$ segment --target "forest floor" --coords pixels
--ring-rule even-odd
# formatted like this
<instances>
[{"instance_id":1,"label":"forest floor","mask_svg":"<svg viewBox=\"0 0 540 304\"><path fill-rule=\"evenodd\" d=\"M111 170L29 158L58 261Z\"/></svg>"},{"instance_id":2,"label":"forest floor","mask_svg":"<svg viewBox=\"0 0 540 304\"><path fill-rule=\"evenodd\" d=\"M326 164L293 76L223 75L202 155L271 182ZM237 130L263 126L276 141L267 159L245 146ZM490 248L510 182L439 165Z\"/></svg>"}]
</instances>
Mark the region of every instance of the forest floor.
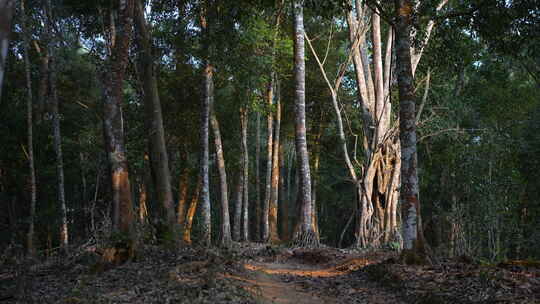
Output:
<instances>
[{"instance_id":1,"label":"forest floor","mask_svg":"<svg viewBox=\"0 0 540 304\"><path fill-rule=\"evenodd\" d=\"M330 248L306 249L295 249L250 243L238 243L228 250L187 248L173 251L156 246L148 246L141 250L137 258L122 265L109 265L100 263L100 257L92 247L60 257L40 262L24 261L5 255L0 260L0 304L7 303L295 303L393 303L540 303L540 268L537 262L516 261L494 265L483 265L464 258L437 261L428 266L408 266L397 263L396 253L389 251L375 251L371 252Z\"/></svg>"}]
</instances>

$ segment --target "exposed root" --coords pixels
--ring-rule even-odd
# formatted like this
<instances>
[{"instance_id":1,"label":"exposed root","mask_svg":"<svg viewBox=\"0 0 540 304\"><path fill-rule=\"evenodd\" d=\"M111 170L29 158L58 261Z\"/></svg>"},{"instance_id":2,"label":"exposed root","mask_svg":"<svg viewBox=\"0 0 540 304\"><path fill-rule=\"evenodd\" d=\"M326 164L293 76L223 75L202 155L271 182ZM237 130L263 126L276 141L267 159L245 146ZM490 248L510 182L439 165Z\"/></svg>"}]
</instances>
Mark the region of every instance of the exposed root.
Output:
<instances>
[{"instance_id":1,"label":"exposed root","mask_svg":"<svg viewBox=\"0 0 540 304\"><path fill-rule=\"evenodd\" d=\"M310 230L306 231L297 233L291 243L291 247L310 248L318 248L320 245L319 239L314 231Z\"/></svg>"}]
</instances>

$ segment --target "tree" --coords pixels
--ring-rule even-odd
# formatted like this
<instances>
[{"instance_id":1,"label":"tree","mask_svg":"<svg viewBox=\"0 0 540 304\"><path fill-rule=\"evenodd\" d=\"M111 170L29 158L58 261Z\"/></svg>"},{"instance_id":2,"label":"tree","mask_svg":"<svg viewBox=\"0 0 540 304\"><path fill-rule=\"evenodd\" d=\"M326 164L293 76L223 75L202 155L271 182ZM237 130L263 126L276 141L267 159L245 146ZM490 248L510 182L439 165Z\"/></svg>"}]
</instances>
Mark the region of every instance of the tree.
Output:
<instances>
[{"instance_id":1,"label":"tree","mask_svg":"<svg viewBox=\"0 0 540 304\"><path fill-rule=\"evenodd\" d=\"M223 149L223 145L221 137L221 133L218 120L214 110L213 105L211 105L210 123L214 134L214 140L216 152L216 155L220 180L221 211L221 243L223 246L227 246L232 242L231 235L230 218L229 211L228 188L225 160Z\"/></svg>"},{"instance_id":2,"label":"tree","mask_svg":"<svg viewBox=\"0 0 540 304\"><path fill-rule=\"evenodd\" d=\"M299 219L294 235L294 241L305 246L318 245L318 238L315 234L312 223L312 215L311 182L309 158L307 147L306 124L305 85L305 62L304 39L303 0L297 0L293 2L294 20L295 50L294 56L295 64L294 74L295 82L295 143L300 182L299 197L300 210Z\"/></svg>"},{"instance_id":3,"label":"tree","mask_svg":"<svg viewBox=\"0 0 540 304\"><path fill-rule=\"evenodd\" d=\"M110 56L105 69L105 89L103 125L104 129L106 150L109 162L112 187L112 198L114 214L113 222L116 230L125 234L129 239L134 238L133 224L134 218L126 146L124 136L124 127L122 111L122 105L124 97L124 87L125 71L128 64L128 56L131 40L134 5L134 0L118 0L118 15L117 22L114 18L110 18L115 23L110 25L116 27L108 42L111 50ZM111 10L111 16L115 16Z\"/></svg>"},{"instance_id":4,"label":"tree","mask_svg":"<svg viewBox=\"0 0 540 304\"><path fill-rule=\"evenodd\" d=\"M204 82L204 95L202 105L200 134L201 142L201 162L200 167L202 179L202 186L201 190L202 196L202 200L201 213L203 217L203 233L202 240L208 247L211 243L211 223L209 183L209 126L211 106L214 98L213 73L213 67L209 61L210 49L210 33L208 21L208 7L211 0L204 2L201 14L200 19L204 37L204 46L206 58L204 58L203 72Z\"/></svg>"},{"instance_id":5,"label":"tree","mask_svg":"<svg viewBox=\"0 0 540 304\"><path fill-rule=\"evenodd\" d=\"M422 252L423 251L421 240L418 236L421 232L419 190L417 167L417 148L416 125L415 96L413 71L411 53L411 46L410 42L412 15L414 9L410 0L395 0L396 20L396 62L399 93L400 117L401 168L401 197L403 225L403 254Z\"/></svg>"},{"instance_id":6,"label":"tree","mask_svg":"<svg viewBox=\"0 0 540 304\"><path fill-rule=\"evenodd\" d=\"M56 76L57 70L57 64L59 57L55 57L55 52L54 47L55 41L54 37L58 35L53 35L52 27L54 25L52 0L48 0L44 10L46 13L45 30L47 37L47 53L49 57L49 67L48 71L49 87L49 95L52 113L54 146L56 157L57 186L58 200L61 210L61 218L60 239L61 245L66 251L68 244L68 228L67 211L65 193L65 188L64 165L62 145L62 139L60 122L59 105L57 86L57 80Z\"/></svg>"},{"instance_id":7,"label":"tree","mask_svg":"<svg viewBox=\"0 0 540 304\"><path fill-rule=\"evenodd\" d=\"M27 128L28 162L30 177L30 211L29 226L27 236L27 253L33 257L36 253L36 249L34 243L36 204L36 178L34 158L33 139L33 101L32 86L31 69L29 57L30 40L29 37L30 33L27 27L27 18L25 10L25 2L21 0L21 11L22 21L21 19L22 32L24 39L23 47L25 67L25 72L27 87L26 86L27 94L27 102L26 106L27 116Z\"/></svg>"},{"instance_id":8,"label":"tree","mask_svg":"<svg viewBox=\"0 0 540 304\"><path fill-rule=\"evenodd\" d=\"M165 134L163 124L163 120L155 69L154 60L152 54L151 39L144 13L143 3L139 0L136 1L135 17L136 25L139 32L138 41L141 49L140 61L143 75L144 95L145 111L147 115L148 134L151 166L155 173L155 183L157 199L163 207L166 215L167 226L176 240L180 236L177 228L171 184L171 180L168 155L165 140Z\"/></svg>"}]
</instances>

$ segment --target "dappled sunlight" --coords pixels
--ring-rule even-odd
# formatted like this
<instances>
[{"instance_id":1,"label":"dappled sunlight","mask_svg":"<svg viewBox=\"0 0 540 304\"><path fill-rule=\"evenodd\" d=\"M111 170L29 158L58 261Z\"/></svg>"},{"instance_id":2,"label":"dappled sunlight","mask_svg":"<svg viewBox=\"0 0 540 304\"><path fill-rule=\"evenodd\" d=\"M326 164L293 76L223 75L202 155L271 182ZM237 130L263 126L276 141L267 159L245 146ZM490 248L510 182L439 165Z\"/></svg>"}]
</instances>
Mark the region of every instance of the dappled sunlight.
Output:
<instances>
[{"instance_id":1,"label":"dappled sunlight","mask_svg":"<svg viewBox=\"0 0 540 304\"><path fill-rule=\"evenodd\" d=\"M372 263L364 258L354 258L342 262L336 265L332 265L321 268L308 268L304 267L300 268L287 264L244 264L245 268L252 271L261 271L268 274L289 275L307 277L332 277L346 274L359 269Z\"/></svg>"}]
</instances>

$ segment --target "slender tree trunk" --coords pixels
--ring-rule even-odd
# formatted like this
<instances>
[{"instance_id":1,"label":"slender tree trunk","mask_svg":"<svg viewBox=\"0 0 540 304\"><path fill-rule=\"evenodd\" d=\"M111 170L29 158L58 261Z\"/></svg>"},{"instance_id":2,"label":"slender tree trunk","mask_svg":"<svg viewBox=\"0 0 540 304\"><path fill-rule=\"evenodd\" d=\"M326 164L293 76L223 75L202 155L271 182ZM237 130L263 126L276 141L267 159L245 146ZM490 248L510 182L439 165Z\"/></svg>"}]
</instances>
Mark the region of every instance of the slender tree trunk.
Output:
<instances>
[{"instance_id":1,"label":"slender tree trunk","mask_svg":"<svg viewBox=\"0 0 540 304\"><path fill-rule=\"evenodd\" d=\"M59 104L56 86L56 77L57 57L54 56L54 42L52 29L54 20L53 18L52 5L51 0L48 0L46 9L47 17L45 24L45 30L47 34L47 52L50 57L49 81L50 95L50 100L52 115L54 146L56 157L56 164L58 201L60 206L61 214L60 240L61 246L66 250L69 242L68 237L68 229L67 212L65 196L65 185L62 142L60 123Z\"/></svg>"},{"instance_id":2,"label":"slender tree trunk","mask_svg":"<svg viewBox=\"0 0 540 304\"><path fill-rule=\"evenodd\" d=\"M276 101L275 135L273 140L272 157L272 166L271 191L269 206L269 216L270 240L274 242L279 241L278 226L278 209L279 187L280 174L279 159L280 134L281 116L281 99L279 87L279 83L276 79L277 96Z\"/></svg>"},{"instance_id":3,"label":"slender tree trunk","mask_svg":"<svg viewBox=\"0 0 540 304\"><path fill-rule=\"evenodd\" d=\"M139 35L137 36L139 44L142 48L140 59L143 75L143 84L145 111L147 116L148 134L148 138L150 145L150 158L155 175L155 190L158 201L165 211L167 221L168 229L172 231L175 238L179 235L174 208L174 204L171 186L171 179L168 156L165 140L165 134L163 124L163 120L156 75L155 66L153 62L151 37L149 32L147 23L145 18L143 5L140 0L136 0L135 19Z\"/></svg>"},{"instance_id":4,"label":"slender tree trunk","mask_svg":"<svg viewBox=\"0 0 540 304\"><path fill-rule=\"evenodd\" d=\"M5 67L9 45L9 38L11 31L11 23L14 9L15 5L15 0L0 0L0 100L1 102L3 82L5 71Z\"/></svg>"},{"instance_id":5,"label":"slender tree trunk","mask_svg":"<svg viewBox=\"0 0 540 304\"><path fill-rule=\"evenodd\" d=\"M241 111L241 122L242 144L242 154L243 160L242 164L243 174L243 202L242 206L243 210L243 219L242 240L247 242L249 239L249 154L247 138L248 121L248 109L246 105Z\"/></svg>"},{"instance_id":6,"label":"slender tree trunk","mask_svg":"<svg viewBox=\"0 0 540 304\"><path fill-rule=\"evenodd\" d=\"M241 234L242 222L241 224L242 215L243 209L242 211L243 195L244 191L243 188L244 184L243 177L243 169L241 164L239 172L237 185L235 192L235 206L234 210L233 231L233 241L241 241ZM243 162L243 155L242 157L241 163Z\"/></svg>"},{"instance_id":7,"label":"slender tree trunk","mask_svg":"<svg viewBox=\"0 0 540 304\"><path fill-rule=\"evenodd\" d=\"M196 188L193 194L192 201L191 199L190 205L187 211L185 223L183 230L183 241L187 244L191 244L191 236L193 221L196 211L199 200L199 197L202 190L203 183L203 179L201 175L199 175Z\"/></svg>"},{"instance_id":8,"label":"slender tree trunk","mask_svg":"<svg viewBox=\"0 0 540 304\"><path fill-rule=\"evenodd\" d=\"M282 240L290 240L289 227L289 211L288 213L289 205L289 196L287 195L285 181L286 168L285 165L285 156L283 144L284 143L280 142L279 149L279 166L280 170L279 187L279 196L280 202L278 205L280 212L279 220Z\"/></svg>"},{"instance_id":9,"label":"slender tree trunk","mask_svg":"<svg viewBox=\"0 0 540 304\"><path fill-rule=\"evenodd\" d=\"M384 86L383 75L382 52L380 20L379 14L373 11L372 18L372 26L373 58L375 82L376 115L377 129L377 134L376 138L378 143L382 142L388 128L387 127L389 123L385 114L386 107L388 106L384 99Z\"/></svg>"},{"instance_id":10,"label":"slender tree trunk","mask_svg":"<svg viewBox=\"0 0 540 304\"><path fill-rule=\"evenodd\" d=\"M213 102L214 95L213 90L213 67L209 62L208 58L205 59L203 72L204 82L204 94L202 107L201 126L200 134L201 142L201 165L202 189L201 187L202 201L201 212L203 219L202 241L207 246L211 246L211 213L209 181L209 127L211 106ZM201 24L204 35L206 56L208 57L210 53L210 38L207 20L207 9L203 7L203 12L201 15ZM206 1L203 5L207 5Z\"/></svg>"},{"instance_id":11,"label":"slender tree trunk","mask_svg":"<svg viewBox=\"0 0 540 304\"><path fill-rule=\"evenodd\" d=\"M213 87L212 74L212 67L208 63L204 70L205 84L205 95L203 100L202 115L201 138L201 164L202 186L201 190L202 200L201 212L203 217L203 233L202 240L208 247L211 243L211 220L209 178L209 127L210 105L213 98L212 85Z\"/></svg>"},{"instance_id":12,"label":"slender tree trunk","mask_svg":"<svg viewBox=\"0 0 540 304\"><path fill-rule=\"evenodd\" d=\"M218 120L215 113L213 109L211 109L211 114L210 121L214 135L214 140L216 151L216 155L217 161L220 180L221 211L221 245L227 246L232 242L231 233L228 192L228 187L227 178L223 148L220 129Z\"/></svg>"},{"instance_id":13,"label":"slender tree trunk","mask_svg":"<svg viewBox=\"0 0 540 304\"><path fill-rule=\"evenodd\" d=\"M177 211L177 219L180 229L183 229L185 223L187 208L188 210L187 200L189 181L189 168L185 165L182 171L179 181L179 195Z\"/></svg>"},{"instance_id":14,"label":"slender tree trunk","mask_svg":"<svg viewBox=\"0 0 540 304\"><path fill-rule=\"evenodd\" d=\"M104 120L104 128L106 149L108 156L112 186L112 198L114 210L114 225L115 229L123 233L127 234L129 238L135 239L133 228L134 217L133 206L124 135L124 127L122 111L123 92L123 84L125 76L125 72L128 62L128 53L131 40L133 11L134 4L132 0L119 0L118 17L119 22L115 25L111 25L115 33L110 39L111 55L109 62L109 68L105 75L106 82L105 89Z\"/></svg>"},{"instance_id":15,"label":"slender tree trunk","mask_svg":"<svg viewBox=\"0 0 540 304\"><path fill-rule=\"evenodd\" d=\"M34 224L36 204L36 179L34 163L33 142L33 99L32 88L31 69L29 57L29 47L30 43L29 34L27 27L27 19L25 11L25 2L21 0L22 32L24 39L23 48L25 67L25 72L27 89L27 130L28 160L30 179L30 212L29 225L27 237L27 254L34 257L36 253L34 243Z\"/></svg>"},{"instance_id":16,"label":"slender tree trunk","mask_svg":"<svg viewBox=\"0 0 540 304\"><path fill-rule=\"evenodd\" d=\"M266 174L265 193L265 197L263 202L262 219L262 241L268 241L270 232L269 221L270 202L271 198L272 188L272 178L273 138L273 114L270 110L267 115L267 151ZM274 75L272 74L272 79L268 85L267 92L267 101L270 109L272 109L274 97Z\"/></svg>"},{"instance_id":17,"label":"slender tree trunk","mask_svg":"<svg viewBox=\"0 0 540 304\"><path fill-rule=\"evenodd\" d=\"M318 239L315 235L312 224L311 197L311 181L309 159L307 146L306 125L305 86L305 57L304 38L303 7L303 1L297 0L293 2L294 18L295 48L294 56L295 60L295 69L294 73L295 79L295 142L297 157L297 161L300 173L300 199L301 209L298 228L294 236L295 241L302 245L318 245Z\"/></svg>"},{"instance_id":18,"label":"slender tree trunk","mask_svg":"<svg viewBox=\"0 0 540 304\"><path fill-rule=\"evenodd\" d=\"M324 113L321 113L318 128L313 144L313 161L312 192L312 222L313 228L318 236L319 232L317 210L317 195L319 180L319 170L320 164L321 148L320 144L322 135L322 132L324 128L322 121L324 117Z\"/></svg>"},{"instance_id":19,"label":"slender tree trunk","mask_svg":"<svg viewBox=\"0 0 540 304\"><path fill-rule=\"evenodd\" d=\"M260 240L261 238L262 214L260 188L260 154L261 132L260 128L261 122L261 114L257 111L256 118L256 139L255 150L256 148L255 163L256 161L255 168L256 172L255 173L255 188L256 194L255 219L254 240Z\"/></svg>"},{"instance_id":20,"label":"slender tree trunk","mask_svg":"<svg viewBox=\"0 0 540 304\"><path fill-rule=\"evenodd\" d=\"M419 229L420 209L417 167L417 145L416 129L414 81L411 57L411 46L410 41L411 27L412 5L411 0L395 0L397 20L396 25L396 39L397 71L400 105L400 132L401 154L401 196L403 224L404 253L410 252L417 253L422 249L418 237Z\"/></svg>"}]
</instances>

